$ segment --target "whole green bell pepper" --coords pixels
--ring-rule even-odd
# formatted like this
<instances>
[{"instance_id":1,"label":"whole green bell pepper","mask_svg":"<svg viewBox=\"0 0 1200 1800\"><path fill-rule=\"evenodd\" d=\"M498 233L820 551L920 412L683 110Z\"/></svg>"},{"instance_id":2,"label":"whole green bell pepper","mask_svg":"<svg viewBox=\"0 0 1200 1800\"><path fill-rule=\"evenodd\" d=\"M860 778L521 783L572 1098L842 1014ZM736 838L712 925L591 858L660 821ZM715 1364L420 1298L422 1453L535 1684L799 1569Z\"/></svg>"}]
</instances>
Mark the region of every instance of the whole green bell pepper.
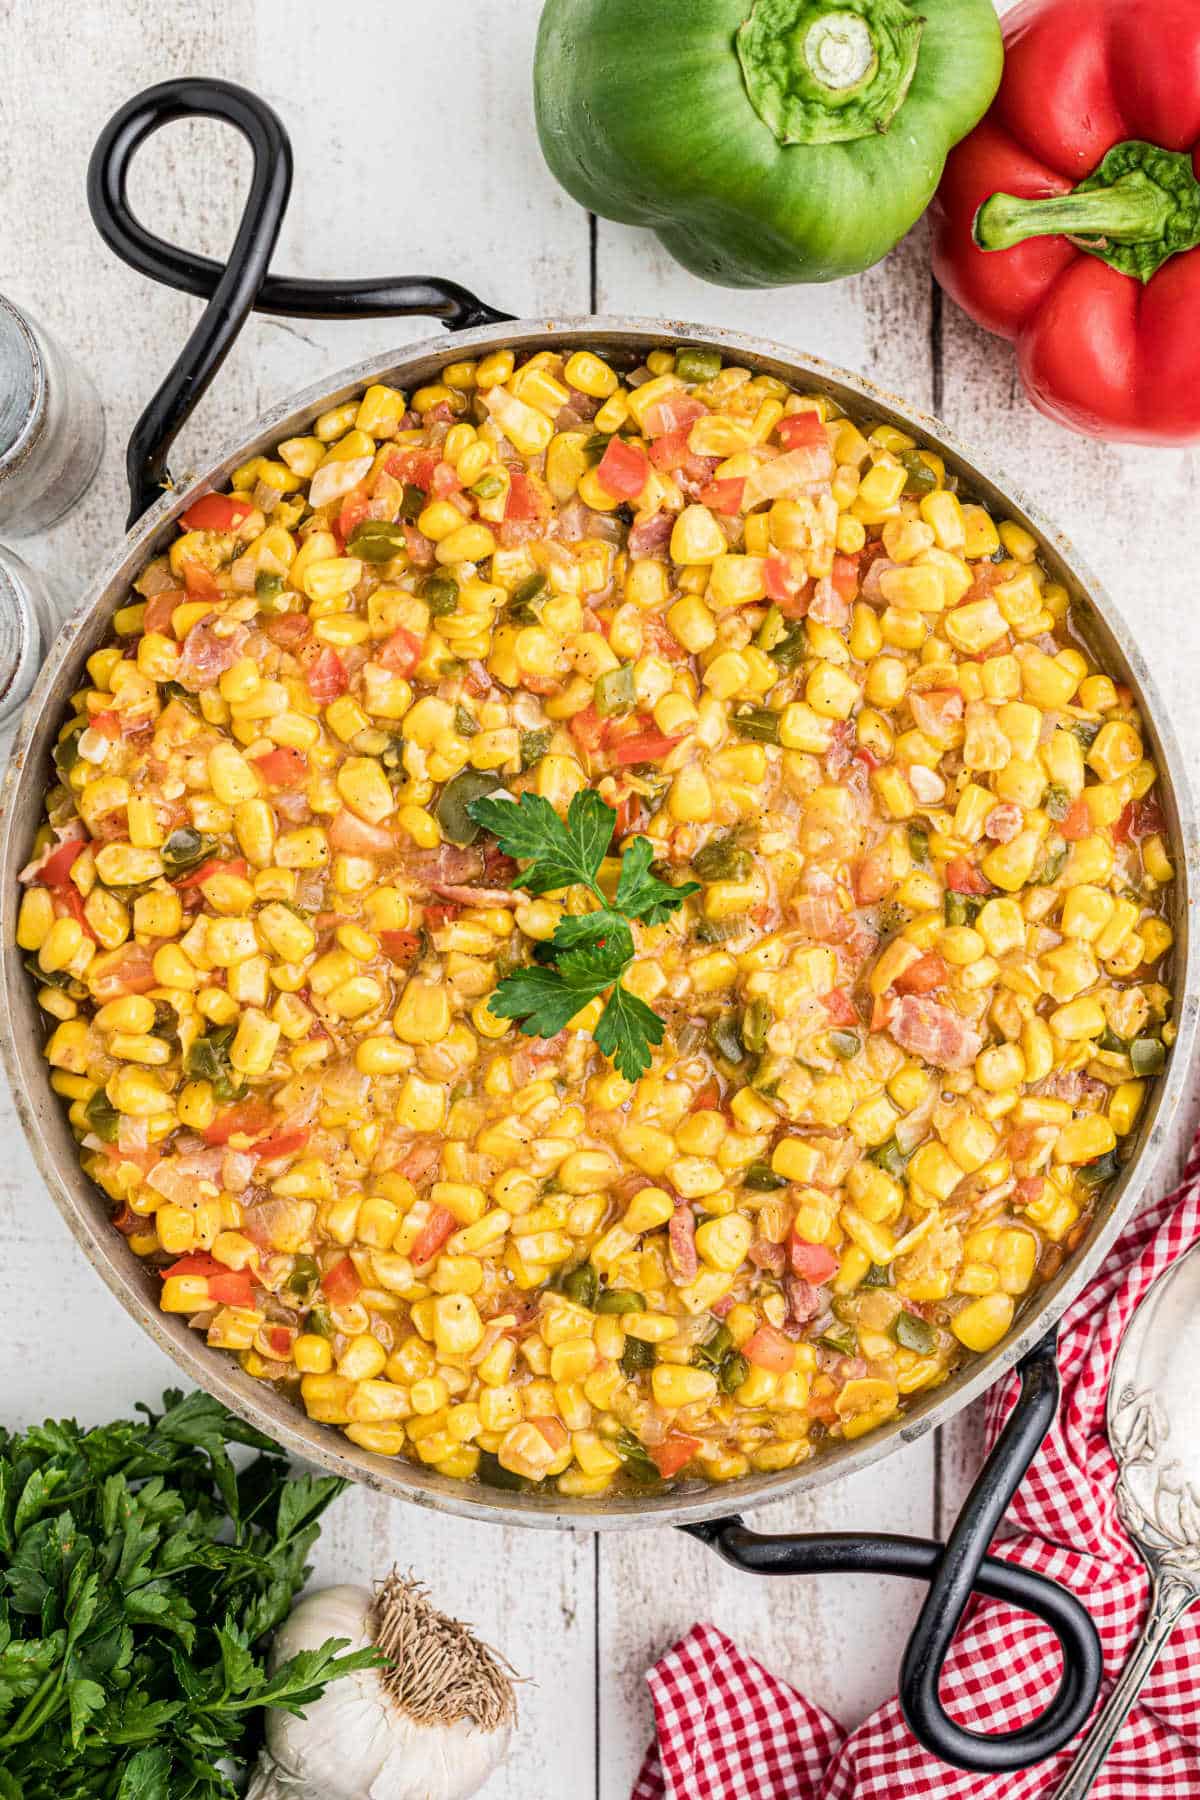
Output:
<instances>
[{"instance_id":1,"label":"whole green bell pepper","mask_svg":"<svg viewBox=\"0 0 1200 1800\"><path fill-rule=\"evenodd\" d=\"M688 0L677 7L657 0L546 0L534 62L537 123L544 156L562 185L586 208L620 222L652 227L677 261L699 276L733 287L833 280L877 262L920 217L936 189L947 153L980 119L998 86L1003 56L999 25L990 0L785 0Z\"/></svg>"}]
</instances>

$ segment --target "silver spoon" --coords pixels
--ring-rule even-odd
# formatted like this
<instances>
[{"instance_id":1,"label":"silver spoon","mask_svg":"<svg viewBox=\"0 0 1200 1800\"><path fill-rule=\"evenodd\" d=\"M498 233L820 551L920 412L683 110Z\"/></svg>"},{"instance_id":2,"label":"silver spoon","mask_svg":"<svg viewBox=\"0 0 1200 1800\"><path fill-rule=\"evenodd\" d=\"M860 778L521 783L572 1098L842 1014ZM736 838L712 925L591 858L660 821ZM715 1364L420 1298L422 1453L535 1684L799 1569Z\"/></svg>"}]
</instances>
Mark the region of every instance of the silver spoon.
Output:
<instances>
[{"instance_id":1,"label":"silver spoon","mask_svg":"<svg viewBox=\"0 0 1200 1800\"><path fill-rule=\"evenodd\" d=\"M1117 1509L1130 1538L1149 1568L1152 1582L1151 1601L1140 1638L1071 1769L1051 1800L1083 1800L1179 1619L1200 1597L1200 1389L1195 1378L1200 1346L1200 1244L1181 1257L1155 1281L1127 1326L1114 1363L1107 1396L1107 1434L1118 1462Z\"/></svg>"}]
</instances>

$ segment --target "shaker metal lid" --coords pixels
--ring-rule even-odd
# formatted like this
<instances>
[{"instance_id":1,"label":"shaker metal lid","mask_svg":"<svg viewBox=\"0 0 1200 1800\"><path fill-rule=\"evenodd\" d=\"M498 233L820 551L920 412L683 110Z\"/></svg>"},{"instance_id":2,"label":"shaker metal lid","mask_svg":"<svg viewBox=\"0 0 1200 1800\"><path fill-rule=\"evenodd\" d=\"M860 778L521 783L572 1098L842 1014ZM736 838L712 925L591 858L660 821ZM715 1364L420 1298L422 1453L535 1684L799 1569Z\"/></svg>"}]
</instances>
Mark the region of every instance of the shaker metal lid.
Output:
<instances>
[{"instance_id":1,"label":"shaker metal lid","mask_svg":"<svg viewBox=\"0 0 1200 1800\"><path fill-rule=\"evenodd\" d=\"M9 722L28 696L39 672L43 652L42 637L38 627L34 597L22 579L23 565L0 550L0 729Z\"/></svg>"},{"instance_id":2,"label":"shaker metal lid","mask_svg":"<svg viewBox=\"0 0 1200 1800\"><path fill-rule=\"evenodd\" d=\"M46 369L40 348L27 320L11 302L0 296L0 484L24 461L39 434L45 415Z\"/></svg>"}]
</instances>

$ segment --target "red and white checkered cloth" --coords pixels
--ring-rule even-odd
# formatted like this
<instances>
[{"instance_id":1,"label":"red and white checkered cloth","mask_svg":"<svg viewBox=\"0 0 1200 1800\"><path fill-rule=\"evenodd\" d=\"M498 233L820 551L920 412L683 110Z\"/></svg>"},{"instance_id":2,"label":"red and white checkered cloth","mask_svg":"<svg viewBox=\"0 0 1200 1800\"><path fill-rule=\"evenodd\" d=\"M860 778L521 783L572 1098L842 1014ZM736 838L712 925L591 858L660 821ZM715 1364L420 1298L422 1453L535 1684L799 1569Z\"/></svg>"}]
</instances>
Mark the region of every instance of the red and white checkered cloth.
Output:
<instances>
[{"instance_id":1,"label":"red and white checkered cloth","mask_svg":"<svg viewBox=\"0 0 1200 1800\"><path fill-rule=\"evenodd\" d=\"M657 1731L634 1788L632 1800L898 1800L934 1796L945 1800L1030 1800L1051 1795L1073 1757L1078 1741L1052 1760L1016 1775L978 1776L952 1769L927 1753L910 1734L894 1697L848 1736L825 1712L743 1653L712 1624L697 1624L648 1673ZM1057 1419L1012 1503L1007 1524L1016 1533L995 1544L993 1553L1067 1584L1087 1606L1100 1633L1108 1687L1129 1656L1147 1601L1147 1573L1122 1530L1115 1509L1116 1466L1104 1430L1108 1377L1123 1330L1154 1277L1200 1238L1200 1139L1196 1140L1181 1186L1140 1215L1123 1234L1093 1282L1065 1314L1059 1337L1063 1395ZM1180 1623L1094 1786L1095 1800L1198 1800L1200 1791L1200 1616L1200 1608ZM1000 1602L977 1601L953 1644L940 1691L950 1713L963 1725L996 1732L1025 1722L1041 1711L1057 1685L1061 1662L1050 1628ZM993 1442L1017 1394L1015 1376L988 1397L987 1427Z\"/></svg>"}]
</instances>

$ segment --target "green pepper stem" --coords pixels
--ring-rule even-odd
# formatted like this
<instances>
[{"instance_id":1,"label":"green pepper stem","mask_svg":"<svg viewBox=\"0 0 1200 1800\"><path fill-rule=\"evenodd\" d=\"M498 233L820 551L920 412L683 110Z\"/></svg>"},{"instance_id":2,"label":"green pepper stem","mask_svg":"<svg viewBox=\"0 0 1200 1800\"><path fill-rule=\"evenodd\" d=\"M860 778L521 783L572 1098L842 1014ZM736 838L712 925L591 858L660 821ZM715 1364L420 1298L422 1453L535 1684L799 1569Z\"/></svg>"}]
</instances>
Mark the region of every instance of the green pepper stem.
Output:
<instances>
[{"instance_id":1,"label":"green pepper stem","mask_svg":"<svg viewBox=\"0 0 1200 1800\"><path fill-rule=\"evenodd\" d=\"M1134 170L1110 184L1041 199L1029 199L998 191L985 201L975 217L974 242L987 251L1006 250L1030 238L1051 235L1106 238L1123 244L1159 240L1166 232L1173 208L1172 198L1141 170Z\"/></svg>"}]
</instances>

